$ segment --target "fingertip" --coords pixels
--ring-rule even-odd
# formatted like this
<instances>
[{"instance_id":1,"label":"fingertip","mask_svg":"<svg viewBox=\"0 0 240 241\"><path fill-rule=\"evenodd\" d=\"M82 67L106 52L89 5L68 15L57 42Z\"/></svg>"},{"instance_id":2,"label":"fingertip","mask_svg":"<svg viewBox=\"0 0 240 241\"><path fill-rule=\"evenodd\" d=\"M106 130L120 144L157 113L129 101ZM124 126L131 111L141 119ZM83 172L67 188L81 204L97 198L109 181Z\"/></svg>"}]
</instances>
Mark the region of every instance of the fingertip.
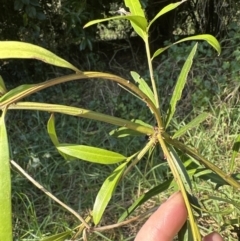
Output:
<instances>
[{"instance_id":1,"label":"fingertip","mask_svg":"<svg viewBox=\"0 0 240 241\"><path fill-rule=\"evenodd\" d=\"M214 232L209 234L203 238L203 241L223 241L223 238L220 236L221 235L216 232Z\"/></svg>"}]
</instances>

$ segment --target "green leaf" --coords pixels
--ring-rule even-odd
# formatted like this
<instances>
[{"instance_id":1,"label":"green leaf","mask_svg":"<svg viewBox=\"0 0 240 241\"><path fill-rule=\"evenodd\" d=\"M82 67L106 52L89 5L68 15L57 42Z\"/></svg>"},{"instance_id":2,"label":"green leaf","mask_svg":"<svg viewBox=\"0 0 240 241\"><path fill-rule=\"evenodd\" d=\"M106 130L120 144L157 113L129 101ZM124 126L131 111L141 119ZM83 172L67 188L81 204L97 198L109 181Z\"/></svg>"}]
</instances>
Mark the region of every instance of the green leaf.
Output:
<instances>
[{"instance_id":1,"label":"green leaf","mask_svg":"<svg viewBox=\"0 0 240 241\"><path fill-rule=\"evenodd\" d=\"M4 95L0 98L0 102L6 101L7 100L21 93L22 92L26 91L30 89L35 86L37 85L31 84L25 84L27 85L22 85L15 88L9 91Z\"/></svg>"},{"instance_id":2,"label":"green leaf","mask_svg":"<svg viewBox=\"0 0 240 241\"><path fill-rule=\"evenodd\" d=\"M181 128L173 135L172 139L178 138L179 137L186 133L187 131L193 128L198 126L201 123L206 120L206 119L209 115L210 114L203 112L205 113L203 113L199 115L186 125Z\"/></svg>"},{"instance_id":3,"label":"green leaf","mask_svg":"<svg viewBox=\"0 0 240 241\"><path fill-rule=\"evenodd\" d=\"M145 18L145 15L139 0L124 0L126 7L128 7L130 11L131 14L133 15L137 15L141 16Z\"/></svg>"},{"instance_id":4,"label":"green leaf","mask_svg":"<svg viewBox=\"0 0 240 241\"><path fill-rule=\"evenodd\" d=\"M139 27L136 23L131 20L131 24L136 33L145 41L146 41L148 37L147 29L147 18L146 20L145 15L139 0L124 0L126 7L128 7L132 15L135 17L138 15L144 18L145 21L144 22L146 25L146 27L144 28Z\"/></svg>"},{"instance_id":5,"label":"green leaf","mask_svg":"<svg viewBox=\"0 0 240 241\"><path fill-rule=\"evenodd\" d=\"M60 144L56 133L55 126L55 119L53 114L52 113L48 121L47 126L47 130L50 138L53 143L56 147ZM69 161L74 159L74 158L58 150L60 155L62 155L64 159Z\"/></svg>"},{"instance_id":6,"label":"green leaf","mask_svg":"<svg viewBox=\"0 0 240 241\"><path fill-rule=\"evenodd\" d=\"M50 64L60 67L68 68L71 69L76 72L81 72L81 71L71 64L65 60L61 58L49 51L41 47L31 44L23 42L13 41L0 41L0 59L18 58L23 59L36 59L44 62Z\"/></svg>"},{"instance_id":7,"label":"green leaf","mask_svg":"<svg viewBox=\"0 0 240 241\"><path fill-rule=\"evenodd\" d=\"M66 231L64 232L50 236L42 238L42 239L39 240L41 241L65 241L66 239L67 238L71 235L72 231Z\"/></svg>"},{"instance_id":8,"label":"green leaf","mask_svg":"<svg viewBox=\"0 0 240 241\"><path fill-rule=\"evenodd\" d=\"M180 2L172 3L166 6L162 9L160 11L154 18L155 19L151 20L148 26L148 30L152 24L161 16L170 11L176 8L181 4L187 0L183 0Z\"/></svg>"},{"instance_id":9,"label":"green leaf","mask_svg":"<svg viewBox=\"0 0 240 241\"><path fill-rule=\"evenodd\" d=\"M201 34L203 35L198 35L185 38L178 41L166 47L158 49L153 55L152 60L160 54L172 46L185 41L194 40L204 40L208 42L218 53L219 56L221 52L221 47L218 41L214 36L207 34Z\"/></svg>"},{"instance_id":10,"label":"green leaf","mask_svg":"<svg viewBox=\"0 0 240 241\"><path fill-rule=\"evenodd\" d=\"M125 16L116 16L108 18L93 20L84 25L83 29L84 28L103 22L113 20L126 19L132 22L141 29L146 30L147 26L147 22L145 18L141 16L123 15Z\"/></svg>"},{"instance_id":11,"label":"green leaf","mask_svg":"<svg viewBox=\"0 0 240 241\"><path fill-rule=\"evenodd\" d=\"M130 72L132 77L135 81L136 82L139 84L139 89L150 98L150 99L155 105L156 107L156 103L155 100L154 95L151 89L143 78L141 78L139 74L133 71Z\"/></svg>"},{"instance_id":12,"label":"green leaf","mask_svg":"<svg viewBox=\"0 0 240 241\"><path fill-rule=\"evenodd\" d=\"M194 46L185 62L177 81L169 106L168 110L166 123L166 127L168 126L175 112L177 103L180 99L182 94L182 91L186 83L187 77L191 67L192 66L193 58L196 52L197 46L197 42Z\"/></svg>"},{"instance_id":13,"label":"green leaf","mask_svg":"<svg viewBox=\"0 0 240 241\"><path fill-rule=\"evenodd\" d=\"M157 195L162 192L170 188L174 185L174 182L172 178L155 187L150 190L141 196L128 208L127 209L121 216L118 220L118 223L124 221L127 217L131 215L135 209L147 201L154 196Z\"/></svg>"},{"instance_id":14,"label":"green leaf","mask_svg":"<svg viewBox=\"0 0 240 241\"><path fill-rule=\"evenodd\" d=\"M10 165L9 150L7 133L5 123L5 118L6 110L5 108L1 115L0 120L0 160L1 164L0 173L0 208L1 212L0 213L0 240L8 241L12 241L12 220L11 199L11 186Z\"/></svg>"},{"instance_id":15,"label":"green leaf","mask_svg":"<svg viewBox=\"0 0 240 241\"><path fill-rule=\"evenodd\" d=\"M70 156L87 161L102 164L113 164L126 160L126 157L118 153L94 147L81 145L67 144L61 144L57 146L58 150Z\"/></svg>"},{"instance_id":16,"label":"green leaf","mask_svg":"<svg viewBox=\"0 0 240 241\"><path fill-rule=\"evenodd\" d=\"M232 150L233 151L232 154L231 160L230 162L229 173L232 173L234 171L234 167L236 163L235 164L235 160L238 155L240 148L240 135L238 135L234 143Z\"/></svg>"},{"instance_id":17,"label":"green leaf","mask_svg":"<svg viewBox=\"0 0 240 241\"><path fill-rule=\"evenodd\" d=\"M3 79L1 75L0 78L0 97L6 93L7 91L7 90L5 86L4 80Z\"/></svg>"},{"instance_id":18,"label":"green leaf","mask_svg":"<svg viewBox=\"0 0 240 241\"><path fill-rule=\"evenodd\" d=\"M139 132L125 127L119 127L121 128L117 128L113 130L109 133L110 135L117 138L121 138L129 136L135 136L146 135L144 134ZM131 122L139 124L143 126L150 127L148 128L153 128L152 126L146 123L141 120L136 119L132 119L134 120L131 120Z\"/></svg>"},{"instance_id":19,"label":"green leaf","mask_svg":"<svg viewBox=\"0 0 240 241\"><path fill-rule=\"evenodd\" d=\"M171 146L169 146L170 152L172 159L173 160L175 165L178 170L178 172L181 178L186 190L191 194L192 192L192 186L190 178L188 173L177 153L173 147Z\"/></svg>"},{"instance_id":20,"label":"green leaf","mask_svg":"<svg viewBox=\"0 0 240 241\"><path fill-rule=\"evenodd\" d=\"M116 168L113 172L104 182L96 198L93 209L92 213L94 224L97 225L100 221L104 212L104 211L110 200L122 175L124 171L127 164L127 161Z\"/></svg>"}]
</instances>

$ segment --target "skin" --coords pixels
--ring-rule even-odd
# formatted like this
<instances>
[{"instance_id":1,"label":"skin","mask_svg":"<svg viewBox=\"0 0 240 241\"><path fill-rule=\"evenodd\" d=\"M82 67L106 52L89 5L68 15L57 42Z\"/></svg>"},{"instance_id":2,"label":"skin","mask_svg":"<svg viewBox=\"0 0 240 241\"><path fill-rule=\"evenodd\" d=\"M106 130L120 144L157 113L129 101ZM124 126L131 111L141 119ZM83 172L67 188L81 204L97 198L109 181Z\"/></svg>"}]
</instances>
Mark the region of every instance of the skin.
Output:
<instances>
[{"instance_id":1,"label":"skin","mask_svg":"<svg viewBox=\"0 0 240 241\"><path fill-rule=\"evenodd\" d=\"M172 241L175 236L181 228L185 222L187 218L187 211L184 202L183 198L180 192L176 192L164 203L160 206L156 212L152 214L152 215L143 226L137 235L134 241ZM215 232L210 234L203 238L203 241L223 241L222 237L217 233Z\"/></svg>"}]
</instances>

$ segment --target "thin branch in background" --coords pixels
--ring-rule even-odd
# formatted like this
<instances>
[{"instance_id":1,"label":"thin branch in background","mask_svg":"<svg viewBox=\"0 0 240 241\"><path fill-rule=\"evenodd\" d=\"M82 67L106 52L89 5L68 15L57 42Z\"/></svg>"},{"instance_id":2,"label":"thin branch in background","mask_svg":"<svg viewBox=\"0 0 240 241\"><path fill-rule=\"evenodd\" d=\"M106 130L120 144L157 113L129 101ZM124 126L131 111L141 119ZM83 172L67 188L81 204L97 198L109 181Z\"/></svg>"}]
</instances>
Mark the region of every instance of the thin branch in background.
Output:
<instances>
[{"instance_id":1,"label":"thin branch in background","mask_svg":"<svg viewBox=\"0 0 240 241\"><path fill-rule=\"evenodd\" d=\"M35 180L28 174L25 171L25 170L20 167L14 160L10 160L11 165L15 167L19 172L31 182L39 189L45 193L48 196L63 207L64 208L74 215L77 219L81 221L88 230L90 229L90 227L89 225L78 213L68 206L61 201L51 193Z\"/></svg>"}]
</instances>

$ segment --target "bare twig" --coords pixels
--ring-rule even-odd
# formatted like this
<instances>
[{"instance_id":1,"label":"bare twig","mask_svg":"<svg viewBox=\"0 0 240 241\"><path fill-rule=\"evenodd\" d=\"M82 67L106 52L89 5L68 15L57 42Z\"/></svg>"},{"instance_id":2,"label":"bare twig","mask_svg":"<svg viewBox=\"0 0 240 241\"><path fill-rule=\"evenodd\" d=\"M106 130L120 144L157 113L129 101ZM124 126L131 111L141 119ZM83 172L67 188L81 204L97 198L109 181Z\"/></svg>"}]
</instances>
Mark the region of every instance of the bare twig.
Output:
<instances>
[{"instance_id":1,"label":"bare twig","mask_svg":"<svg viewBox=\"0 0 240 241\"><path fill-rule=\"evenodd\" d=\"M75 211L71 208L65 204L56 197L51 193L35 180L28 174L27 174L25 170L20 167L14 160L10 160L10 163L24 176L31 182L39 189L45 193L48 196L63 207L71 213L79 220L83 223L85 227L89 230L90 228L89 224Z\"/></svg>"}]
</instances>

